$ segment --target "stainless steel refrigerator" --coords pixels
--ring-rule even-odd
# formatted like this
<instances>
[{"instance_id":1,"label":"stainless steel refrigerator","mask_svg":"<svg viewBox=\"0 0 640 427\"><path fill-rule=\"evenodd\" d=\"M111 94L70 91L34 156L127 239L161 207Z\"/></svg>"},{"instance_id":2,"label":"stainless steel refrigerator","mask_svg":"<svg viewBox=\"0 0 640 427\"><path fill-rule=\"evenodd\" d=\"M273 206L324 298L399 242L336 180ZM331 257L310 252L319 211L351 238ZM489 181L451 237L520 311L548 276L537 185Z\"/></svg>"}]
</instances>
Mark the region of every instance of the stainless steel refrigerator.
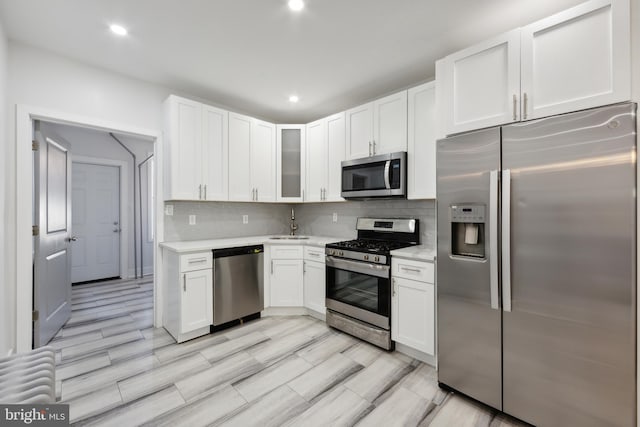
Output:
<instances>
[{"instance_id":1,"label":"stainless steel refrigerator","mask_svg":"<svg viewBox=\"0 0 640 427\"><path fill-rule=\"evenodd\" d=\"M463 134L437 141L437 234L438 383L537 426L635 426L636 386L636 104L626 103Z\"/></svg>"}]
</instances>

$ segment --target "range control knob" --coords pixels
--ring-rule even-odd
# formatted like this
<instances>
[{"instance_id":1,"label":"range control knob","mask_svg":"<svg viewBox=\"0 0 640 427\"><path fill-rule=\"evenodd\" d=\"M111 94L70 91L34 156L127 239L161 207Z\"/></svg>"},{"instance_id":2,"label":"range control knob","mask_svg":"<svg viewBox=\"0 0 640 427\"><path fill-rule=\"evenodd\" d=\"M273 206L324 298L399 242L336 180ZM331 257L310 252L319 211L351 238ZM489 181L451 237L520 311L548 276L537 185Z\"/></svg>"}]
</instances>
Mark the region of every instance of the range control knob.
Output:
<instances>
[{"instance_id":1,"label":"range control knob","mask_svg":"<svg viewBox=\"0 0 640 427\"><path fill-rule=\"evenodd\" d=\"M369 256L368 255L364 255L364 260L368 260L369 258Z\"/></svg>"},{"instance_id":2,"label":"range control knob","mask_svg":"<svg viewBox=\"0 0 640 427\"><path fill-rule=\"evenodd\" d=\"M335 255L335 251L333 250L329 250L328 253L329 251L329 255Z\"/></svg>"},{"instance_id":3,"label":"range control knob","mask_svg":"<svg viewBox=\"0 0 640 427\"><path fill-rule=\"evenodd\" d=\"M379 256L375 256L374 260L375 262L379 262L380 260Z\"/></svg>"},{"instance_id":4,"label":"range control knob","mask_svg":"<svg viewBox=\"0 0 640 427\"><path fill-rule=\"evenodd\" d=\"M339 256L343 256L343 251L340 251L339 254Z\"/></svg>"}]
</instances>

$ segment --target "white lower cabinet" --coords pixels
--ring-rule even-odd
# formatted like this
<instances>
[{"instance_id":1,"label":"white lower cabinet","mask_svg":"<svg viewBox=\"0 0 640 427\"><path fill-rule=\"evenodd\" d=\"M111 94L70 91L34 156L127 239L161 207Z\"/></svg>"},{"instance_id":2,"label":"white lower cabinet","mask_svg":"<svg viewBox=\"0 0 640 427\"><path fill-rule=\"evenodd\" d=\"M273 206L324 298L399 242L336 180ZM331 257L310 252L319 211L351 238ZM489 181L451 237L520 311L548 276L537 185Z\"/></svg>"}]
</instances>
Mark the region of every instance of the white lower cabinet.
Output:
<instances>
[{"instance_id":1,"label":"white lower cabinet","mask_svg":"<svg viewBox=\"0 0 640 427\"><path fill-rule=\"evenodd\" d=\"M269 264L270 302L270 307L303 307L303 265L302 246L285 246L271 245Z\"/></svg>"},{"instance_id":2,"label":"white lower cabinet","mask_svg":"<svg viewBox=\"0 0 640 427\"><path fill-rule=\"evenodd\" d=\"M164 297L164 325L166 329L179 343L209 333L209 327L213 321L213 292L212 251L183 254L179 254L164 249L163 253L164 271L163 289Z\"/></svg>"},{"instance_id":3,"label":"white lower cabinet","mask_svg":"<svg viewBox=\"0 0 640 427\"><path fill-rule=\"evenodd\" d=\"M433 280L433 265L423 262L392 259L392 317L391 321L392 333L392 339L397 342L429 355L435 355L435 292ZM414 280L418 277L422 280ZM402 265L398 265L399 261Z\"/></svg>"},{"instance_id":4,"label":"white lower cabinet","mask_svg":"<svg viewBox=\"0 0 640 427\"><path fill-rule=\"evenodd\" d=\"M304 306L308 309L312 310L318 313L325 314L326 310L325 301L326 287L325 280L326 276L324 258L324 248L317 247L305 247L304 262L304 281Z\"/></svg>"}]
</instances>

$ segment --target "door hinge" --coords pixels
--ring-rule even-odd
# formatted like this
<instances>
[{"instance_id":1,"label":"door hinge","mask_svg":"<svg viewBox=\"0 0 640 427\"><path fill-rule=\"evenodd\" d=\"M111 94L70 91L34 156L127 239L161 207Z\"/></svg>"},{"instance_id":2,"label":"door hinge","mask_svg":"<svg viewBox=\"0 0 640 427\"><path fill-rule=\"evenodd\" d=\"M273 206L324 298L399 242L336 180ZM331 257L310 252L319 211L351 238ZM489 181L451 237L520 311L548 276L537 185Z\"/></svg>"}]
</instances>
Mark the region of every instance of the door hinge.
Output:
<instances>
[{"instance_id":1,"label":"door hinge","mask_svg":"<svg viewBox=\"0 0 640 427\"><path fill-rule=\"evenodd\" d=\"M34 310L32 313L32 321L38 321L39 319L39 312L38 310Z\"/></svg>"},{"instance_id":2,"label":"door hinge","mask_svg":"<svg viewBox=\"0 0 640 427\"><path fill-rule=\"evenodd\" d=\"M39 143L35 140L33 140L32 143L32 151L38 151L39 149Z\"/></svg>"},{"instance_id":3,"label":"door hinge","mask_svg":"<svg viewBox=\"0 0 640 427\"><path fill-rule=\"evenodd\" d=\"M32 228L32 236L38 236L39 234L39 226L37 225L33 225Z\"/></svg>"}]
</instances>

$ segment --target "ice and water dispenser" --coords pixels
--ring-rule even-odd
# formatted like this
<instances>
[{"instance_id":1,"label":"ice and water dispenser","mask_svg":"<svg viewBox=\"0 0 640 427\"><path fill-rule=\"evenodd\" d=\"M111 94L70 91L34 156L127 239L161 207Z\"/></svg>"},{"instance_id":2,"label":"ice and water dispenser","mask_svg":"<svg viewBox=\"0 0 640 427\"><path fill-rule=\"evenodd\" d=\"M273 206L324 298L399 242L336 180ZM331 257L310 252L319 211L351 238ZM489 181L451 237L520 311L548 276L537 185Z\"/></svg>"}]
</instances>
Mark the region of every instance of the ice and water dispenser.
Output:
<instances>
[{"instance_id":1,"label":"ice and water dispenser","mask_svg":"<svg viewBox=\"0 0 640 427\"><path fill-rule=\"evenodd\" d=\"M476 258L485 258L485 205L469 204L459 204L450 206L451 230L451 254L455 256L471 257Z\"/></svg>"}]
</instances>

